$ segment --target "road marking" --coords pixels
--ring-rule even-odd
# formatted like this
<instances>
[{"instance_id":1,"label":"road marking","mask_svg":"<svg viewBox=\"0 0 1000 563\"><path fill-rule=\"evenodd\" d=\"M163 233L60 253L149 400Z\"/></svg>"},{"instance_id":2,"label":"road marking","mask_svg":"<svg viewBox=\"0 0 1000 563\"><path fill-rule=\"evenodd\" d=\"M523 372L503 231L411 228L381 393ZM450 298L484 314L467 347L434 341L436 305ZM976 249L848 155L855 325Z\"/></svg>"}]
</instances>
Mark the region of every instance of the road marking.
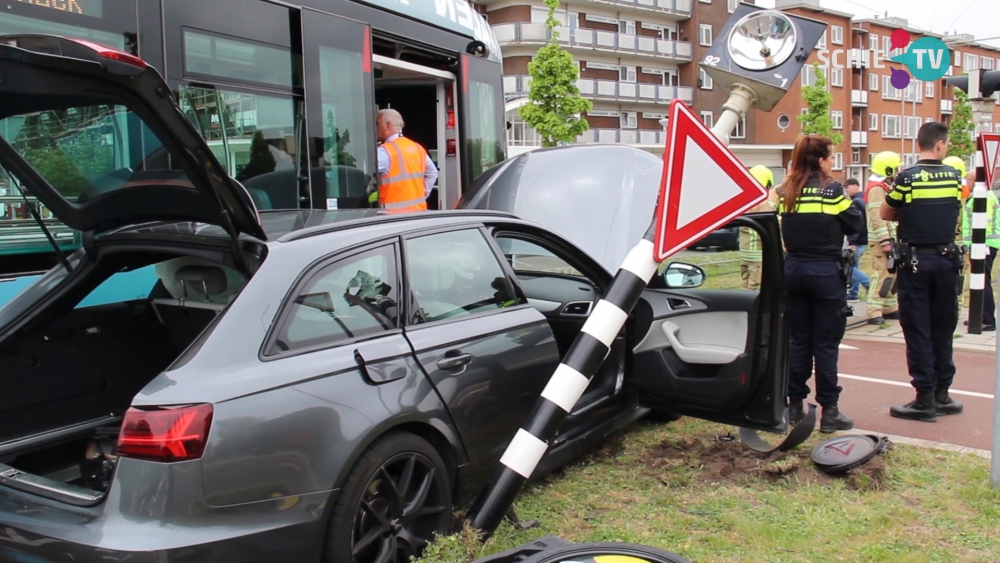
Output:
<instances>
[{"instance_id":1,"label":"road marking","mask_svg":"<svg viewBox=\"0 0 1000 563\"><path fill-rule=\"evenodd\" d=\"M903 387L912 388L912 386L908 383L861 376L839 373L838 378L851 379L862 381L889 385ZM994 399L994 395L976 392L958 390L950 388L949 393L951 394L968 396L989 399Z\"/></svg>"},{"instance_id":2,"label":"road marking","mask_svg":"<svg viewBox=\"0 0 1000 563\"><path fill-rule=\"evenodd\" d=\"M841 343L840 345L839 343L839 349L854 350L858 350L858 348L852 346L846 345Z\"/></svg>"}]
</instances>

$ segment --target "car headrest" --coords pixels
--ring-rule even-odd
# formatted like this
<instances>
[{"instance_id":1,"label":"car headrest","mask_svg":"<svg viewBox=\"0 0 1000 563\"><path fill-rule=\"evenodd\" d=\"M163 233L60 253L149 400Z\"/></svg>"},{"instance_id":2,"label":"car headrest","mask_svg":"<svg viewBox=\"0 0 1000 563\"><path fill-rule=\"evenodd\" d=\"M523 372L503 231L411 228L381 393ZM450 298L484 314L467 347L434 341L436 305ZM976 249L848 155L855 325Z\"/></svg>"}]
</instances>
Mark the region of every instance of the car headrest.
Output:
<instances>
[{"instance_id":1,"label":"car headrest","mask_svg":"<svg viewBox=\"0 0 1000 563\"><path fill-rule=\"evenodd\" d=\"M178 269L175 273L175 279L185 285L194 290L206 295L213 295L223 293L228 287L228 282L226 273L221 267L198 265L188 265Z\"/></svg>"}]
</instances>

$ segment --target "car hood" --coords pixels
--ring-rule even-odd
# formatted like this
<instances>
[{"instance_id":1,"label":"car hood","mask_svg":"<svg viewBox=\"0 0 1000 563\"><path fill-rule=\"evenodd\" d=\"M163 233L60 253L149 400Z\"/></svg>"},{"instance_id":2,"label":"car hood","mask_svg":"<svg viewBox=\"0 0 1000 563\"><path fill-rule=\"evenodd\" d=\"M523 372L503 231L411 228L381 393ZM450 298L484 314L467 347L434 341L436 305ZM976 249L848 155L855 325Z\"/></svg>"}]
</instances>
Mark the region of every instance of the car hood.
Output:
<instances>
[{"instance_id":1,"label":"car hood","mask_svg":"<svg viewBox=\"0 0 1000 563\"><path fill-rule=\"evenodd\" d=\"M266 239L255 205L245 187L229 177L211 149L177 105L166 83L156 70L129 54L84 41L48 35L0 35L0 121L0 165L9 172L58 219L73 229L95 232L151 220L183 220L219 225L236 237L240 233ZM108 140L103 146L126 145L137 154L157 141L160 147L128 162L118 162L117 152L112 173L88 175L82 172L95 157L67 145L64 149L59 138L38 133L35 137L18 139L18 131L40 131L49 116L70 116L58 131L64 138L82 131L102 132ZM56 157L63 158L62 174L51 164ZM37 157L38 144L43 144L46 158ZM96 118L78 111L81 107L92 111ZM80 177L67 181L70 171ZM129 133L126 141L120 141L124 132Z\"/></svg>"},{"instance_id":2,"label":"car hood","mask_svg":"<svg viewBox=\"0 0 1000 563\"><path fill-rule=\"evenodd\" d=\"M611 273L616 272L628 252L645 234L654 215L661 179L663 162L660 157L639 149L623 145L574 145L531 151L504 161L478 177L459 203L460 208L486 209L509 212L519 217L542 225L570 241L596 259Z\"/></svg>"}]
</instances>

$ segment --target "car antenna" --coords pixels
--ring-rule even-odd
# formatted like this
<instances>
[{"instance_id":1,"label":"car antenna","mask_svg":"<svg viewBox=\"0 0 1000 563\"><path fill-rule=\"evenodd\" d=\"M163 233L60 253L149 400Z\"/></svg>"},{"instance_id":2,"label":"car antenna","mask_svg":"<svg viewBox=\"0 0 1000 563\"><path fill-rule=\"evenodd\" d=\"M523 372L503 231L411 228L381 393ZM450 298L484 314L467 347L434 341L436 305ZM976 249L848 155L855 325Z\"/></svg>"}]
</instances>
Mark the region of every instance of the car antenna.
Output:
<instances>
[{"instance_id":1,"label":"car antenna","mask_svg":"<svg viewBox=\"0 0 1000 563\"><path fill-rule=\"evenodd\" d=\"M36 205L29 201L24 189L16 179L11 178L17 185L18 191L22 197L30 213L40 228L55 251L61 263L65 268L68 274L72 272L72 268L65 254L56 241L48 228L39 214Z\"/></svg>"}]
</instances>

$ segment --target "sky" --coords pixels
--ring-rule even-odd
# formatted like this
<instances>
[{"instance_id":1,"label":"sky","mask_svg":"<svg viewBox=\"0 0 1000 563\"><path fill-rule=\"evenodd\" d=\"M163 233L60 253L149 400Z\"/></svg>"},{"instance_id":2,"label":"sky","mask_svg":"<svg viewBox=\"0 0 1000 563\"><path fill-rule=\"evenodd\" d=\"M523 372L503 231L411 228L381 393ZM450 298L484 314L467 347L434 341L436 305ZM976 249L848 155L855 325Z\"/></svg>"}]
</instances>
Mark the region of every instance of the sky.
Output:
<instances>
[{"instance_id":1,"label":"sky","mask_svg":"<svg viewBox=\"0 0 1000 563\"><path fill-rule=\"evenodd\" d=\"M854 14L858 17L867 19L876 15L902 18L907 19L911 26L940 34L949 33L966 33L974 35L976 39L991 45L1000 46L1000 0L820 0L821 6L828 9ZM756 0L756 4L763 7L774 7L775 0Z\"/></svg>"}]
</instances>

